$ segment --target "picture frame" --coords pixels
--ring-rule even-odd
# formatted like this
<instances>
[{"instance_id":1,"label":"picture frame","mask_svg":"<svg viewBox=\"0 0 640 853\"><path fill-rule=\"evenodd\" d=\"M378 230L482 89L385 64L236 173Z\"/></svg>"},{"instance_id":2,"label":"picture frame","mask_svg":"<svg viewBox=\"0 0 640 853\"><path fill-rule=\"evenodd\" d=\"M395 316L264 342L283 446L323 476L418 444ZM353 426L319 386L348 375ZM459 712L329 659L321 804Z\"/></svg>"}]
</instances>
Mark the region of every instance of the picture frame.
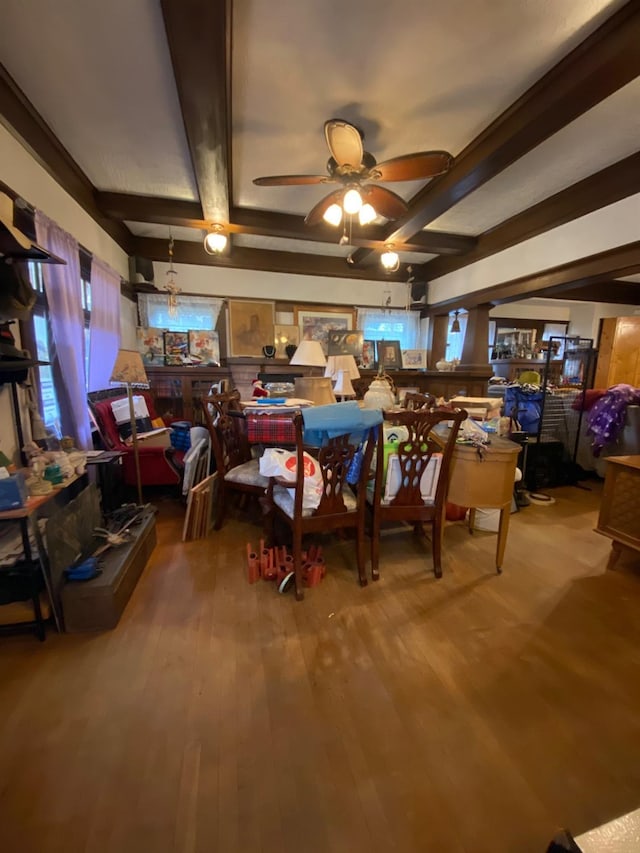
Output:
<instances>
[{"instance_id":1,"label":"picture frame","mask_svg":"<svg viewBox=\"0 0 640 853\"><path fill-rule=\"evenodd\" d=\"M349 331L353 329L355 312L351 310L339 310L328 307L323 309L311 310L296 308L294 314L295 322L300 328L300 340L314 340L321 343L325 355L327 355L328 343L328 331L332 329L343 331Z\"/></svg>"},{"instance_id":2,"label":"picture frame","mask_svg":"<svg viewBox=\"0 0 640 853\"><path fill-rule=\"evenodd\" d=\"M218 332L214 330L189 330L188 334L189 338L189 355L192 360L199 364L213 366L220 366L220 348Z\"/></svg>"},{"instance_id":3,"label":"picture frame","mask_svg":"<svg viewBox=\"0 0 640 853\"><path fill-rule=\"evenodd\" d=\"M363 369L374 369L376 361L376 341L367 339L363 341L363 345L361 357L357 365Z\"/></svg>"},{"instance_id":4,"label":"picture frame","mask_svg":"<svg viewBox=\"0 0 640 853\"><path fill-rule=\"evenodd\" d=\"M227 303L228 345L230 357L263 357L263 347L274 344L274 325L275 307L273 301L261 301L237 300L229 299Z\"/></svg>"},{"instance_id":5,"label":"picture frame","mask_svg":"<svg viewBox=\"0 0 640 853\"><path fill-rule=\"evenodd\" d=\"M176 331L164 331L165 366L175 366L188 363L189 347L189 337L188 332Z\"/></svg>"},{"instance_id":6,"label":"picture frame","mask_svg":"<svg viewBox=\"0 0 640 853\"><path fill-rule=\"evenodd\" d=\"M351 355L355 358L360 358L362 354L363 342L363 332L355 330L349 331L344 331L332 329L328 330L327 347L328 356Z\"/></svg>"},{"instance_id":7,"label":"picture frame","mask_svg":"<svg viewBox=\"0 0 640 853\"><path fill-rule=\"evenodd\" d=\"M137 348L142 356L143 363L146 365L164 365L165 350L164 337L164 330L159 328L143 327L138 326L136 329Z\"/></svg>"},{"instance_id":8,"label":"picture frame","mask_svg":"<svg viewBox=\"0 0 640 853\"><path fill-rule=\"evenodd\" d=\"M276 348L275 358L287 359L286 347L292 345L297 347L300 340L300 331L298 325L286 324L280 324L276 323L274 326L274 340Z\"/></svg>"},{"instance_id":9,"label":"picture frame","mask_svg":"<svg viewBox=\"0 0 640 853\"><path fill-rule=\"evenodd\" d=\"M402 350L402 365L403 369L408 369L419 370L426 369L427 365L427 354L425 349L408 349L406 350Z\"/></svg>"},{"instance_id":10,"label":"picture frame","mask_svg":"<svg viewBox=\"0 0 640 853\"><path fill-rule=\"evenodd\" d=\"M387 369L402 369L402 356L400 348L400 342L397 340L381 340L376 342L377 363Z\"/></svg>"}]
</instances>

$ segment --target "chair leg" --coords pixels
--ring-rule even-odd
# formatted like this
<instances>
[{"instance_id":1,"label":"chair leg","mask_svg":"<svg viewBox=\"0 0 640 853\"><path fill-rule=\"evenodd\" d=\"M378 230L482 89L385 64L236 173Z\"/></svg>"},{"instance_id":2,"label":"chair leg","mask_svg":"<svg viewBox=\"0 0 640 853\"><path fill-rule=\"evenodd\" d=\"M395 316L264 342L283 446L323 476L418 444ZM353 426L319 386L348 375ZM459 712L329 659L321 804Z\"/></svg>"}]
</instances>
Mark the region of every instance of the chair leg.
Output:
<instances>
[{"instance_id":1,"label":"chair leg","mask_svg":"<svg viewBox=\"0 0 640 853\"><path fill-rule=\"evenodd\" d=\"M432 552L435 578L442 578L441 556L442 546L442 531L443 525L441 516L437 513L432 522Z\"/></svg>"},{"instance_id":2,"label":"chair leg","mask_svg":"<svg viewBox=\"0 0 640 853\"><path fill-rule=\"evenodd\" d=\"M374 509L371 525L371 569L372 579L375 581L379 580L379 552L380 530L380 523L379 518Z\"/></svg>"},{"instance_id":3,"label":"chair leg","mask_svg":"<svg viewBox=\"0 0 640 853\"><path fill-rule=\"evenodd\" d=\"M359 580L360 585L364 587L368 582L366 575L366 564L364 522L364 518L361 519L356 530L356 555Z\"/></svg>"},{"instance_id":4,"label":"chair leg","mask_svg":"<svg viewBox=\"0 0 640 853\"><path fill-rule=\"evenodd\" d=\"M295 590L296 600L300 601L304 599L304 592L303 583L304 585L302 566L302 536L294 531L293 538L293 553L295 580Z\"/></svg>"}]
</instances>

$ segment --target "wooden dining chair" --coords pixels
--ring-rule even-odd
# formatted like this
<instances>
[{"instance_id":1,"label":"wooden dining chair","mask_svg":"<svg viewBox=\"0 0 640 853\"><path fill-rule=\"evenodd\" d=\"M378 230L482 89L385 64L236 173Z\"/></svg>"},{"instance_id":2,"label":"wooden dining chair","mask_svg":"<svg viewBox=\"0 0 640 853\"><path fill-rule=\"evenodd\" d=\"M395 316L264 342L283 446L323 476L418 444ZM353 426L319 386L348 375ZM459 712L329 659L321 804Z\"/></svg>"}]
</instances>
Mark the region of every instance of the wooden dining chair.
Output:
<instances>
[{"instance_id":1,"label":"wooden dining chair","mask_svg":"<svg viewBox=\"0 0 640 853\"><path fill-rule=\"evenodd\" d=\"M279 518L291 530L296 599L301 601L304 596L302 554L303 537L309 534L337 530L354 529L356 537L356 558L359 581L362 586L367 585L365 536L366 484L371 469L378 427L368 427L358 439L347 434L328 439L327 444L319 448L305 445L304 440L303 416L299 413L294 416L296 465L296 480L286 487L279 478L270 478L265 500L266 514L266 532L270 542L274 542L274 521ZM320 474L318 505L313 509L303 508L304 485L310 474L308 458L305 465L305 452L310 455ZM359 470L354 490L347 480L348 473L358 453Z\"/></svg>"},{"instance_id":2,"label":"wooden dining chair","mask_svg":"<svg viewBox=\"0 0 640 853\"><path fill-rule=\"evenodd\" d=\"M201 406L205 423L209 432L218 476L217 496L214 529L219 531L226 515L230 498L233 493L239 494L244 502L250 496L264 496L269 480L259 473L259 459L252 458L246 430L246 420L243 412L230 408L226 412L216 404L210 406L211 396L202 398ZM226 395L213 395L217 397Z\"/></svg>"},{"instance_id":3,"label":"wooden dining chair","mask_svg":"<svg viewBox=\"0 0 640 853\"><path fill-rule=\"evenodd\" d=\"M441 559L445 504L450 471L451 458L460 426L467 416L465 410L436 408L388 412L384 412L385 422L404 425L408 431L408 438L400 440L397 445L397 464L388 457L386 466L383 442L378 443L376 457L376 469L373 492L368 493L372 513L371 536L371 565L373 580L379 579L379 545L381 525L387 521L399 521L411 523L417 532L424 532L424 525L430 524L434 573L439 578L442 574ZM393 475L398 490L385 488L387 479Z\"/></svg>"}]
</instances>

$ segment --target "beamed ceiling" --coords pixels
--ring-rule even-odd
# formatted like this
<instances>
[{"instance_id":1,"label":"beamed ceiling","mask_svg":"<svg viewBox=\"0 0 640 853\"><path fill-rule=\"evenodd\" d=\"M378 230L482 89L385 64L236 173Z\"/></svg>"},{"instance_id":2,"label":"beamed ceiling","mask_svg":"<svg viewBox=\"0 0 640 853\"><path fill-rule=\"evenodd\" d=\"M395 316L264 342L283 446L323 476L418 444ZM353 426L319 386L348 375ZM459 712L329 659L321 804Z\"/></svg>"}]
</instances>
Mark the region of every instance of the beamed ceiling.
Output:
<instances>
[{"instance_id":1,"label":"beamed ceiling","mask_svg":"<svg viewBox=\"0 0 640 853\"><path fill-rule=\"evenodd\" d=\"M66 190L100 223L128 254L166 262L169 233L175 238L174 259L182 263L351 279L432 282L427 292L431 309L507 302L532 296L639 304L640 274L640 0L496 0L482 5L471 0L340 0L162 0L63 2L4 0L0 36L0 109L4 122ZM323 134L324 121L337 116L357 125L378 162L414 151L445 149L454 156L452 168L439 178L390 185L409 205L403 217L350 228L348 245L339 245L342 228L304 225L304 216L334 185L267 187L252 184L261 175L324 174L328 153ZM516 276L492 275L486 260L506 258L510 248L536 246L536 260ZM443 297L439 279L483 266L484 284ZM231 235L226 253L216 258L204 253L202 238L211 222L221 222ZM598 233L614 230L615 216L627 221L635 210L635 237L624 228L606 245L588 239L590 218L596 216ZM378 258L389 241L400 255L400 271L385 275ZM578 235L584 222L584 238L561 255L545 249L563 242L564 227Z\"/></svg>"}]
</instances>

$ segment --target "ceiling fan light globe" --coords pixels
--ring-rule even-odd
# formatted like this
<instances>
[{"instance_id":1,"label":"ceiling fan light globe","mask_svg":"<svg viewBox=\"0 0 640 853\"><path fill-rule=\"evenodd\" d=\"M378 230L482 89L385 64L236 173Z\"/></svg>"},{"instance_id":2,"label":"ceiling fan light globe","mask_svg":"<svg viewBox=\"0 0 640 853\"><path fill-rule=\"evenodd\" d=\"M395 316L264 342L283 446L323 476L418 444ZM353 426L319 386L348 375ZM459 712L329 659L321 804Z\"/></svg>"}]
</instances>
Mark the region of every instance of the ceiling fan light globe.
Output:
<instances>
[{"instance_id":1,"label":"ceiling fan light globe","mask_svg":"<svg viewBox=\"0 0 640 853\"><path fill-rule=\"evenodd\" d=\"M323 215L323 219L329 224L336 227L342 222L342 209L339 204L334 203L329 206Z\"/></svg>"},{"instance_id":2,"label":"ceiling fan light globe","mask_svg":"<svg viewBox=\"0 0 640 853\"><path fill-rule=\"evenodd\" d=\"M209 254L220 254L226 248L227 242L227 236L220 230L210 231L205 237L204 242L205 251Z\"/></svg>"},{"instance_id":3,"label":"ceiling fan light globe","mask_svg":"<svg viewBox=\"0 0 640 853\"><path fill-rule=\"evenodd\" d=\"M358 214L362 206L362 199L358 189L352 188L346 191L343 201L343 207L346 214L353 215Z\"/></svg>"},{"instance_id":4,"label":"ceiling fan light globe","mask_svg":"<svg viewBox=\"0 0 640 853\"><path fill-rule=\"evenodd\" d=\"M381 263L384 269L388 272L396 272L399 268L399 257L397 253L391 249L387 249L381 256Z\"/></svg>"},{"instance_id":5,"label":"ceiling fan light globe","mask_svg":"<svg viewBox=\"0 0 640 853\"><path fill-rule=\"evenodd\" d=\"M372 222L377 218L377 214L375 210L372 205L366 203L361 206L358 216L361 227L367 225Z\"/></svg>"}]
</instances>

